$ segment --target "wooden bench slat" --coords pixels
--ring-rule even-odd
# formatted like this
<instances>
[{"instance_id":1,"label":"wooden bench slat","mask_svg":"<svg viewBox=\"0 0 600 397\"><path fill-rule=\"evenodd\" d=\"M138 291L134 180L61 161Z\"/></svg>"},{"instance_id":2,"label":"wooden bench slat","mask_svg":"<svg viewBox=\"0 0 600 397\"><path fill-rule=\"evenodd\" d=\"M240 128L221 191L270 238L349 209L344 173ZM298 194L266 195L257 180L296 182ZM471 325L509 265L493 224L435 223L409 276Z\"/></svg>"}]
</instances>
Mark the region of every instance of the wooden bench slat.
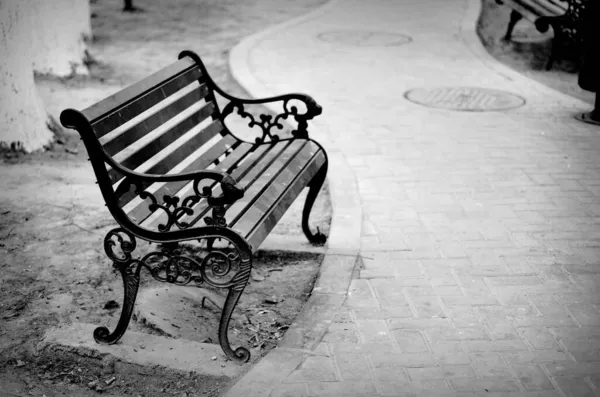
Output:
<instances>
[{"instance_id":1,"label":"wooden bench slat","mask_svg":"<svg viewBox=\"0 0 600 397\"><path fill-rule=\"evenodd\" d=\"M248 155L252 149L252 145L244 142L242 143L220 163L213 167L206 167L206 169L213 169L222 171L226 171L230 168L234 167L241 159ZM166 223L167 217L164 211L157 211L144 219L139 219L140 223L145 227L153 230L157 229L158 225ZM169 194L176 195L182 199L193 192L193 183L188 183L174 182L169 187ZM198 214L198 204L192 207L194 214ZM186 221L188 220L180 217L180 221ZM179 183L184 186L175 185ZM202 200L201 203L206 201Z\"/></svg>"},{"instance_id":2,"label":"wooden bench slat","mask_svg":"<svg viewBox=\"0 0 600 397\"><path fill-rule=\"evenodd\" d=\"M253 180L251 185L246 190L247 194L241 199L235 202L232 206L227 209L227 219L230 226L236 223L240 217L244 214L248 207L252 205L268 187L270 183L277 178L280 173L284 171L288 164L301 152L306 149L311 150L310 146L307 141L301 140L295 140L270 164L268 168L263 171L258 177ZM244 186L246 182L246 177L240 182Z\"/></svg>"},{"instance_id":3,"label":"wooden bench slat","mask_svg":"<svg viewBox=\"0 0 600 397\"><path fill-rule=\"evenodd\" d=\"M239 165L234 169L231 167L219 168L227 164L221 164L216 168L230 173L235 180L242 186L246 188L268 167L272 164L275 159L289 146L290 142L279 142L273 145L260 145L252 152L240 161ZM192 225L194 225L205 217L208 213L210 209L206 200L202 200L193 207L194 214L190 216L183 216L180 220ZM211 185L214 195L219 195L223 192L218 184ZM249 193L245 192L245 196Z\"/></svg>"},{"instance_id":4,"label":"wooden bench slat","mask_svg":"<svg viewBox=\"0 0 600 397\"><path fill-rule=\"evenodd\" d=\"M302 170L319 151L317 145L307 144L283 165L277 175L264 185L265 187L260 193L252 197L252 202L249 202L245 209L230 221L229 225L234 228L242 231L249 232L253 226L260 222L262 217L277 201L281 194L287 189L291 187L291 183L302 174ZM260 182L254 185L261 186Z\"/></svg>"},{"instance_id":5,"label":"wooden bench slat","mask_svg":"<svg viewBox=\"0 0 600 397\"><path fill-rule=\"evenodd\" d=\"M531 0L502 0L503 3L520 13L522 16L532 22L534 22L541 16L555 16L564 14L567 8L566 3L564 6L555 2L542 2Z\"/></svg>"},{"instance_id":6,"label":"wooden bench slat","mask_svg":"<svg viewBox=\"0 0 600 397\"><path fill-rule=\"evenodd\" d=\"M251 231L247 233L245 237L254 251L258 248L301 192L306 185L310 181L323 165L327 159L322 151L312 158L310 162L300 175L289 185L287 190L278 198L278 202L264 214L259 222ZM239 224L235 227L243 229L244 227Z\"/></svg>"},{"instance_id":7,"label":"wooden bench slat","mask_svg":"<svg viewBox=\"0 0 600 397\"><path fill-rule=\"evenodd\" d=\"M128 129L103 145L104 148L107 152L111 156L119 152L169 120L191 106L200 101L206 96L208 92L205 86L198 86L190 92L165 107L160 109L132 126ZM215 108L213 103L208 103L207 114L211 115Z\"/></svg>"},{"instance_id":8,"label":"wooden bench slat","mask_svg":"<svg viewBox=\"0 0 600 397\"><path fill-rule=\"evenodd\" d=\"M204 127L199 125L205 118L206 114L212 111L211 107L207 105L199 111L194 113L190 116L149 142L141 142L137 147L131 146L127 149L127 153L121 152L114 157L115 160L125 167L133 170L140 166L170 145L179 138L192 130L197 130L200 126L201 131L194 135L194 143L200 146L213 137L220 133L223 129L221 122L217 120Z\"/></svg>"},{"instance_id":9,"label":"wooden bench slat","mask_svg":"<svg viewBox=\"0 0 600 397\"><path fill-rule=\"evenodd\" d=\"M211 146L207 144L198 149L186 144L193 152L178 164L167 170L158 171L152 168L147 171L151 174L167 174L191 172L205 169L227 151L232 148L238 142L233 136L228 136L218 140ZM151 184L147 183L142 185L142 188L160 197L166 194L171 195L185 185L185 181L175 182ZM133 192L121 196L120 205L125 210L128 215L137 220L143 220L147 215L142 216L141 214L147 211L147 204L140 200L135 208L124 208L128 203L138 196ZM248 150L242 146L241 151ZM179 164L188 164L183 167ZM143 208L136 208L140 206Z\"/></svg>"},{"instance_id":10,"label":"wooden bench slat","mask_svg":"<svg viewBox=\"0 0 600 397\"><path fill-rule=\"evenodd\" d=\"M85 109L82 112L93 126L97 125L99 129L96 135L99 137L139 114L192 82L201 78L201 72L191 59L183 58L148 77L132 85Z\"/></svg>"}]
</instances>

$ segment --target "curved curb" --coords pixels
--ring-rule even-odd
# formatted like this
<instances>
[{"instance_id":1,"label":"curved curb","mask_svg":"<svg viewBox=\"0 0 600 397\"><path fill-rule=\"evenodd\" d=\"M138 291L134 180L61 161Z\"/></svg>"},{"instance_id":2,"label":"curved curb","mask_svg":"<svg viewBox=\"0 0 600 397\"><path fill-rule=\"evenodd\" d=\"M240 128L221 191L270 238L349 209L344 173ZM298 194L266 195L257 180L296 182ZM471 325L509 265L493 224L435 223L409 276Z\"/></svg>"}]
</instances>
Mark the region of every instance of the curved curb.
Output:
<instances>
[{"instance_id":1,"label":"curved curb","mask_svg":"<svg viewBox=\"0 0 600 397\"><path fill-rule=\"evenodd\" d=\"M580 106L584 109L589 109L589 103L571 96L527 77L521 74L517 71L501 63L488 53L477 34L477 23L480 17L483 7L482 0L466 0L467 3L465 13L459 29L459 35L465 45L473 54L477 58L485 64L490 69L501 75L510 81L518 81L520 85L525 85L529 89L539 92L546 95L553 95L563 101L569 101L576 106Z\"/></svg>"},{"instance_id":2,"label":"curved curb","mask_svg":"<svg viewBox=\"0 0 600 397\"><path fill-rule=\"evenodd\" d=\"M334 147L326 149L330 163L328 177L333 212L326 252L312 294L286 333L280 344L260 361L228 390L224 397L265 397L310 355L321 354L315 350L345 299L350 283L359 251L362 226L362 207L355 174L340 151ZM230 51L229 65L232 76L253 98L266 97L278 94L269 90L253 73L249 60L250 52L265 38L289 27L319 16L342 1L332 0L309 13L264 30L243 40ZM309 129L317 130L315 123L309 123ZM326 146L329 138L319 141ZM274 106L267 106L270 110L277 111Z\"/></svg>"}]
</instances>

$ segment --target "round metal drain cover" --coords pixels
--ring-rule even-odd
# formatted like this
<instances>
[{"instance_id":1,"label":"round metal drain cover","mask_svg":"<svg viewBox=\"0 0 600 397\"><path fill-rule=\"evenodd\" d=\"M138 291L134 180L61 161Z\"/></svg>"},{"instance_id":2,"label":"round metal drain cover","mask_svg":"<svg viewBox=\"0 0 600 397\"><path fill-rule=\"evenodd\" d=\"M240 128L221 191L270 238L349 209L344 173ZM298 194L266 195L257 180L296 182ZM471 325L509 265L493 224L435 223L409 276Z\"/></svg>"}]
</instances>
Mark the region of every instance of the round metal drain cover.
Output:
<instances>
[{"instance_id":1,"label":"round metal drain cover","mask_svg":"<svg viewBox=\"0 0 600 397\"><path fill-rule=\"evenodd\" d=\"M490 89L473 87L436 87L434 88L419 88L407 91L404 95L407 99L415 103L430 107L464 111L491 111L511 109L519 107L525 104L525 99L514 94L508 92Z\"/></svg>"},{"instance_id":2,"label":"round metal drain cover","mask_svg":"<svg viewBox=\"0 0 600 397\"><path fill-rule=\"evenodd\" d=\"M347 45L368 47L371 46L398 46L409 43L413 40L411 37L401 34L388 32L352 30L337 30L320 33L317 37L321 41Z\"/></svg>"}]
</instances>

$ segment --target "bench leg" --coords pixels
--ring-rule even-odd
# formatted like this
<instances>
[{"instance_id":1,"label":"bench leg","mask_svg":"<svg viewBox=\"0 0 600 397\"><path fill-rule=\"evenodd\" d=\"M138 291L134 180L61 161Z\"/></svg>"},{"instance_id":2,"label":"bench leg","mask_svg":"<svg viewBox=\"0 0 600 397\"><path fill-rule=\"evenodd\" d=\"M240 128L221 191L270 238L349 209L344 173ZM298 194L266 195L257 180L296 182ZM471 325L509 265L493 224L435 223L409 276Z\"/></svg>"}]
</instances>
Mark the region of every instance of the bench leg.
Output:
<instances>
[{"instance_id":1,"label":"bench leg","mask_svg":"<svg viewBox=\"0 0 600 397\"><path fill-rule=\"evenodd\" d=\"M124 296L121 314L117 326L111 334L107 327L99 327L94 330L93 337L97 343L108 344L114 344L123 336L127 329L131 318L138 291L140 279L140 272L142 265L138 260L133 260L125 264L116 264L118 267L122 276L124 287Z\"/></svg>"},{"instance_id":2,"label":"bench leg","mask_svg":"<svg viewBox=\"0 0 600 397\"><path fill-rule=\"evenodd\" d=\"M513 30L517 22L521 20L522 19L522 15L518 12L514 10L513 9L510 15L510 20L507 29L506 33L503 39L505 41L510 41L511 39Z\"/></svg>"},{"instance_id":3,"label":"bench leg","mask_svg":"<svg viewBox=\"0 0 600 397\"><path fill-rule=\"evenodd\" d=\"M218 335L220 345L223 351L229 359L242 363L247 362L250 358L250 353L245 347L239 347L234 350L231 347L228 338L228 328L231 317L240 297L246 286L249 278L252 265L252 260L249 253L249 260L240 262L240 269L232 281L233 285L229 290L226 300L224 304L221 316Z\"/></svg>"},{"instance_id":4,"label":"bench leg","mask_svg":"<svg viewBox=\"0 0 600 397\"><path fill-rule=\"evenodd\" d=\"M309 184L309 192L308 192L303 210L302 221L302 230L311 244L322 245L326 242L326 236L320 232L317 226L317 233L313 234L310 229L309 224L309 219L312 208L320 190L326 178L327 172L327 164L325 164Z\"/></svg>"}]
</instances>

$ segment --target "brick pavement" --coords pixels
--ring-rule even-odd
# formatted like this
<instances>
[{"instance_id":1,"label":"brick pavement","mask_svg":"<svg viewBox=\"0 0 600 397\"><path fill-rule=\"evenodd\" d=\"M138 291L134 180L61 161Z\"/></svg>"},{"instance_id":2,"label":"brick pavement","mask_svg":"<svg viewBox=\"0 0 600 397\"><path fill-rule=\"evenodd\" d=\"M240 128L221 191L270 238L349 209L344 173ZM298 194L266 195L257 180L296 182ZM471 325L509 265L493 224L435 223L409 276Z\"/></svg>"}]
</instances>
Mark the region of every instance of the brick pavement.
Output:
<instances>
[{"instance_id":1,"label":"brick pavement","mask_svg":"<svg viewBox=\"0 0 600 397\"><path fill-rule=\"evenodd\" d=\"M600 396L600 130L573 120L572 113L590 106L541 86L496 64L477 47L473 33L478 0L368 1L338 0L319 13L265 36L247 55L252 75L272 92L303 91L311 94L324 106L324 115L316 121L316 139L342 152L355 173L362 202L363 218L359 270L350 285L346 300L321 341L269 396L412 396L575 397ZM528 103L522 108L495 112L460 112L422 107L405 100L402 93L414 87L475 86L505 90L522 96ZM394 32L410 36L413 42L400 46L366 46L319 41L318 34L337 30Z\"/></svg>"}]
</instances>

